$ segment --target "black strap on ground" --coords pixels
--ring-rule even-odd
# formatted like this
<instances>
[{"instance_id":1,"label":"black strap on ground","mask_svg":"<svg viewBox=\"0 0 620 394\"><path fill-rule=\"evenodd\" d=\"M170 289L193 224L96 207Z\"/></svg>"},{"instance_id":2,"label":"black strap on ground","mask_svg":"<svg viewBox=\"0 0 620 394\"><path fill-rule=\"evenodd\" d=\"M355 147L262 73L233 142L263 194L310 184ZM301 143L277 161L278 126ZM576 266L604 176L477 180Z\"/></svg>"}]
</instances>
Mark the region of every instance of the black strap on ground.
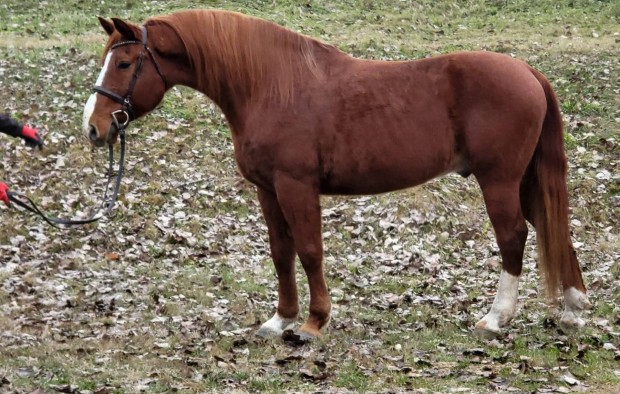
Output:
<instances>
[{"instance_id":1,"label":"black strap on ground","mask_svg":"<svg viewBox=\"0 0 620 394\"><path fill-rule=\"evenodd\" d=\"M20 193L12 192L7 192L10 201L18 206L39 216L50 225L57 228L62 228L58 225L67 226L73 226L89 224L94 222L109 214L112 210L118 197L122 177L124 168L125 148L125 127L119 127L120 149L120 154L119 165L113 193L108 202L106 207L102 212L101 210L106 204L108 199L109 181L107 182L103 200L101 204L94 214L87 218L79 219L67 219L55 217L51 217L42 212L36 204L28 197ZM108 176L111 176L114 164L113 144L109 144L109 161Z\"/></svg>"}]
</instances>

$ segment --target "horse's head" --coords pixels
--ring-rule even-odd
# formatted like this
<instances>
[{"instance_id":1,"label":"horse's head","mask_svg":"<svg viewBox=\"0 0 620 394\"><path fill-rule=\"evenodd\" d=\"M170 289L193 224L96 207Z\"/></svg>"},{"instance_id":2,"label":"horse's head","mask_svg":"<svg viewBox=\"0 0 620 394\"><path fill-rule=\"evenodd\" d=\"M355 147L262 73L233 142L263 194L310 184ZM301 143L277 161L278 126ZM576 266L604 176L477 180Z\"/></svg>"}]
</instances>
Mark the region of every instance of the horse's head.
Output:
<instances>
[{"instance_id":1,"label":"horse's head","mask_svg":"<svg viewBox=\"0 0 620 394\"><path fill-rule=\"evenodd\" d=\"M154 109L162 99L168 87L157 60L149 45L146 29L114 18L110 21L103 18L98 19L109 37L106 47L107 51L103 63L103 67L96 82L95 91L90 97L85 105L83 119L83 131L86 137L96 146L103 146L107 144L116 142L120 125L125 125L130 121L144 115Z\"/></svg>"}]
</instances>

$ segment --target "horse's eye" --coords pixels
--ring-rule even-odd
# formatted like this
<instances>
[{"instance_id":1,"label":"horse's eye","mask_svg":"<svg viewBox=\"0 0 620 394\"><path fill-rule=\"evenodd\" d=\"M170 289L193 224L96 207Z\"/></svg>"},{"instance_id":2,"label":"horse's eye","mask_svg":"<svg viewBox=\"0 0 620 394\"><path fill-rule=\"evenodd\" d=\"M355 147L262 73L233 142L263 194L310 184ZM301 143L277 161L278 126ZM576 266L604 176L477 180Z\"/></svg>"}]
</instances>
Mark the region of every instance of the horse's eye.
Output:
<instances>
[{"instance_id":1,"label":"horse's eye","mask_svg":"<svg viewBox=\"0 0 620 394\"><path fill-rule=\"evenodd\" d=\"M118 66L119 69L128 69L130 67L131 63L126 61L123 61L119 63Z\"/></svg>"}]
</instances>

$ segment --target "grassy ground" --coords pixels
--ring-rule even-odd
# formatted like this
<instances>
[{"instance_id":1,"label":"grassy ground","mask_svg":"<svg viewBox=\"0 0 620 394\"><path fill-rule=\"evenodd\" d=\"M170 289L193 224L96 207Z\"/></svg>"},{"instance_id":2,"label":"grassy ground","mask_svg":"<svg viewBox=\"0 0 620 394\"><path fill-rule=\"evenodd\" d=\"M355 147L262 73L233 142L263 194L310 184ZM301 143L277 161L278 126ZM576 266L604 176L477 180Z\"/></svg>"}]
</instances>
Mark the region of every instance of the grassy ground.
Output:
<instances>
[{"instance_id":1,"label":"grassy ground","mask_svg":"<svg viewBox=\"0 0 620 394\"><path fill-rule=\"evenodd\" d=\"M0 178L56 212L83 212L98 201L106 153L92 153L80 134L82 108L99 71L98 61L105 38L95 16L115 16L140 21L149 16L189 7L227 8L263 17L336 45L355 56L380 59L411 59L458 50L481 49L507 53L527 61L548 75L560 99L566 124L566 146L569 159L572 231L594 305L587 328L578 333L566 333L557 327L558 309L544 306L538 288L533 235L529 238L518 316L498 341L481 342L470 334L474 323L490 308L499 274L498 250L474 180L449 176L412 190L372 197L323 199L324 233L328 281L335 310L327 335L311 344L293 348L279 340L262 342L251 333L272 314L277 293L263 222L252 187L236 171L228 129L219 112L207 99L186 89L174 89L159 110L132 126L129 132L129 159L119 208L112 219L81 229L59 232L16 210L0 210L0 392L176 392L542 392L620 392L620 308L619 304L620 136L620 5L617 1L445 0L243 1L133 1L108 2L7 0L0 7L0 109L47 131L45 151L33 153L5 137L0 148ZM303 305L307 305L305 278L300 275Z\"/></svg>"}]
</instances>

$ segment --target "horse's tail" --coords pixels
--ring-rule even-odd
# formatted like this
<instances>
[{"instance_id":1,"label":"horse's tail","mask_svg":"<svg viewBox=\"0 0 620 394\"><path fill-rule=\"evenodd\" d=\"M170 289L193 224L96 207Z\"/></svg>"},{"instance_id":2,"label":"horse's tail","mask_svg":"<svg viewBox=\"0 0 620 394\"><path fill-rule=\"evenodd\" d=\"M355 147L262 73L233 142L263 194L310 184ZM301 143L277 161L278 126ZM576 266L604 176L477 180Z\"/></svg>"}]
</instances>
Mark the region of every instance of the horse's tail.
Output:
<instances>
[{"instance_id":1,"label":"horse's tail","mask_svg":"<svg viewBox=\"0 0 620 394\"><path fill-rule=\"evenodd\" d=\"M549 82L542 73L532 68L532 72L543 88L547 103L547 110L542 127L542 131L530 165L521 186L521 195L527 200L521 202L527 204L524 210L536 229L537 239L539 271L544 280L547 295L551 300L555 300L560 292L563 279L571 276L568 271L573 270L571 258L572 249L570 239L568 217L567 162L563 142L563 124L557 98Z\"/></svg>"}]
</instances>

